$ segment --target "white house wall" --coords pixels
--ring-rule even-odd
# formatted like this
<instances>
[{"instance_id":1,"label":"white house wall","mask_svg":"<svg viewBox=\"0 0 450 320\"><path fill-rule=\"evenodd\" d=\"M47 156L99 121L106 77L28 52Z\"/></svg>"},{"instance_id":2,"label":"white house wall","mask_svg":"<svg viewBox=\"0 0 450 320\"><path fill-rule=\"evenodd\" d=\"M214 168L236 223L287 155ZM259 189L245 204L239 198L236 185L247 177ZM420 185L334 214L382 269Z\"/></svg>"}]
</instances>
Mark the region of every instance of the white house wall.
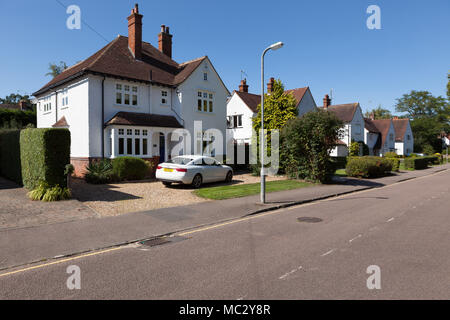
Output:
<instances>
[{"instance_id":1,"label":"white house wall","mask_svg":"<svg viewBox=\"0 0 450 320\"><path fill-rule=\"evenodd\" d=\"M298 116L301 116L308 112L316 110L316 104L312 95L309 89L305 92L305 93L303 97L298 106Z\"/></svg>"},{"instance_id":2,"label":"white house wall","mask_svg":"<svg viewBox=\"0 0 450 320\"><path fill-rule=\"evenodd\" d=\"M236 128L227 129L227 133L228 137L234 139L240 143L244 142L247 143L251 143L252 133L253 118L256 114L249 108L239 96L238 94L234 93L229 101L227 105L227 116L242 115L242 127Z\"/></svg>"}]
</instances>

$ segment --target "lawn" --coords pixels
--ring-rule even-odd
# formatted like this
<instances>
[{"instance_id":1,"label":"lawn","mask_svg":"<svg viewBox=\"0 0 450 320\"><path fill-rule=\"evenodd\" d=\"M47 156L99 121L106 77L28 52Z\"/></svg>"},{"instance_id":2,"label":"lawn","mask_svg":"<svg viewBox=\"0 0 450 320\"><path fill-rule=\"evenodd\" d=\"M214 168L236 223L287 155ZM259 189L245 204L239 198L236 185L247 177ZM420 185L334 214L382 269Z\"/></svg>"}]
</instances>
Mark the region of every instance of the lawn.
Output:
<instances>
[{"instance_id":1,"label":"lawn","mask_svg":"<svg viewBox=\"0 0 450 320\"><path fill-rule=\"evenodd\" d=\"M336 176L346 177L347 176L346 171L345 169L337 169L335 173Z\"/></svg>"},{"instance_id":2,"label":"lawn","mask_svg":"<svg viewBox=\"0 0 450 320\"><path fill-rule=\"evenodd\" d=\"M195 194L201 197L216 200L228 199L233 198L241 197L258 194L260 191L260 183L252 183L250 184L230 185L226 186L208 187L199 189L195 191ZM294 180L280 180L276 181L266 181L266 192L273 192L277 191L290 190L294 189L307 187L315 185L314 183L310 183L302 181Z\"/></svg>"}]
</instances>

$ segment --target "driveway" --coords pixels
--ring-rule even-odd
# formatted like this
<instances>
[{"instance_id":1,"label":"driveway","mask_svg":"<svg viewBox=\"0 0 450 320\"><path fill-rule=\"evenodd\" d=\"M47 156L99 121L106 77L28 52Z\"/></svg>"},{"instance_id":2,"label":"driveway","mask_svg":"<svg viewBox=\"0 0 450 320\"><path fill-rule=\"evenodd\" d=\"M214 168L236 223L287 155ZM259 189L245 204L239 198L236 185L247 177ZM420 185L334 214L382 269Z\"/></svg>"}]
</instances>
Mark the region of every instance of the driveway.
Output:
<instances>
[{"instance_id":1,"label":"driveway","mask_svg":"<svg viewBox=\"0 0 450 320\"><path fill-rule=\"evenodd\" d=\"M126 213L181 206L205 202L210 200L198 197L193 193L194 189L187 185L180 185L176 184L166 188L161 182L155 180L124 182L111 184L97 185L89 184L81 179L73 179L72 187L73 197L79 200L102 216L114 216ZM238 174L233 177L232 184L258 183L261 178L248 174ZM275 177L267 177L267 181L286 179L281 176ZM226 183L215 183L213 184L205 184L204 187L224 185Z\"/></svg>"},{"instance_id":2,"label":"driveway","mask_svg":"<svg viewBox=\"0 0 450 320\"><path fill-rule=\"evenodd\" d=\"M27 190L10 181L0 177L0 230L15 228L30 227L39 225L57 223L93 217L99 217L94 211L77 200L74 199L65 201L52 202L32 201L27 196Z\"/></svg>"}]
</instances>

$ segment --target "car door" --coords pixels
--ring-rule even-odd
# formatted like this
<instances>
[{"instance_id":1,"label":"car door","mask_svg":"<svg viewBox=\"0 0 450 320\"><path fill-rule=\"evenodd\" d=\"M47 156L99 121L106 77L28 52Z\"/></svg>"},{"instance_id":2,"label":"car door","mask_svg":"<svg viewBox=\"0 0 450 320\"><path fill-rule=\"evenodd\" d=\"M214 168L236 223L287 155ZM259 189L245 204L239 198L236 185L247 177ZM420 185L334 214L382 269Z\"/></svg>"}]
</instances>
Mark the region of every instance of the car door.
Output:
<instances>
[{"instance_id":1,"label":"car door","mask_svg":"<svg viewBox=\"0 0 450 320\"><path fill-rule=\"evenodd\" d=\"M212 182L217 181L217 177L216 176L217 174L215 168L214 163L210 161L205 161L205 158L202 158L202 162L203 180L206 182Z\"/></svg>"}]
</instances>

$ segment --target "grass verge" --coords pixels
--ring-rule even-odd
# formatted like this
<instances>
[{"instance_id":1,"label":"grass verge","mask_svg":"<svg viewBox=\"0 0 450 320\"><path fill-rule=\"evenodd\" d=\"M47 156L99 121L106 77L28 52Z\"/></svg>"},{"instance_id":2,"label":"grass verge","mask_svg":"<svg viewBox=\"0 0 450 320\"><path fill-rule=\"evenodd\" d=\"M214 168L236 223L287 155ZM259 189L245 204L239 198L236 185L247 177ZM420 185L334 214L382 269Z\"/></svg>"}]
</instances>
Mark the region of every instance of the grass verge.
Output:
<instances>
[{"instance_id":1,"label":"grass verge","mask_svg":"<svg viewBox=\"0 0 450 320\"><path fill-rule=\"evenodd\" d=\"M228 199L232 198L243 197L260 193L260 183L251 183L253 184L230 185L226 186L208 187L199 189L194 192L196 195L205 198L216 200ZM315 185L314 183L310 183L302 181L294 180L278 180L276 181L266 181L266 192L271 192L296 189L307 187Z\"/></svg>"},{"instance_id":2,"label":"grass verge","mask_svg":"<svg viewBox=\"0 0 450 320\"><path fill-rule=\"evenodd\" d=\"M346 171L345 169L337 169L335 173L336 176L346 177L347 176Z\"/></svg>"}]
</instances>

